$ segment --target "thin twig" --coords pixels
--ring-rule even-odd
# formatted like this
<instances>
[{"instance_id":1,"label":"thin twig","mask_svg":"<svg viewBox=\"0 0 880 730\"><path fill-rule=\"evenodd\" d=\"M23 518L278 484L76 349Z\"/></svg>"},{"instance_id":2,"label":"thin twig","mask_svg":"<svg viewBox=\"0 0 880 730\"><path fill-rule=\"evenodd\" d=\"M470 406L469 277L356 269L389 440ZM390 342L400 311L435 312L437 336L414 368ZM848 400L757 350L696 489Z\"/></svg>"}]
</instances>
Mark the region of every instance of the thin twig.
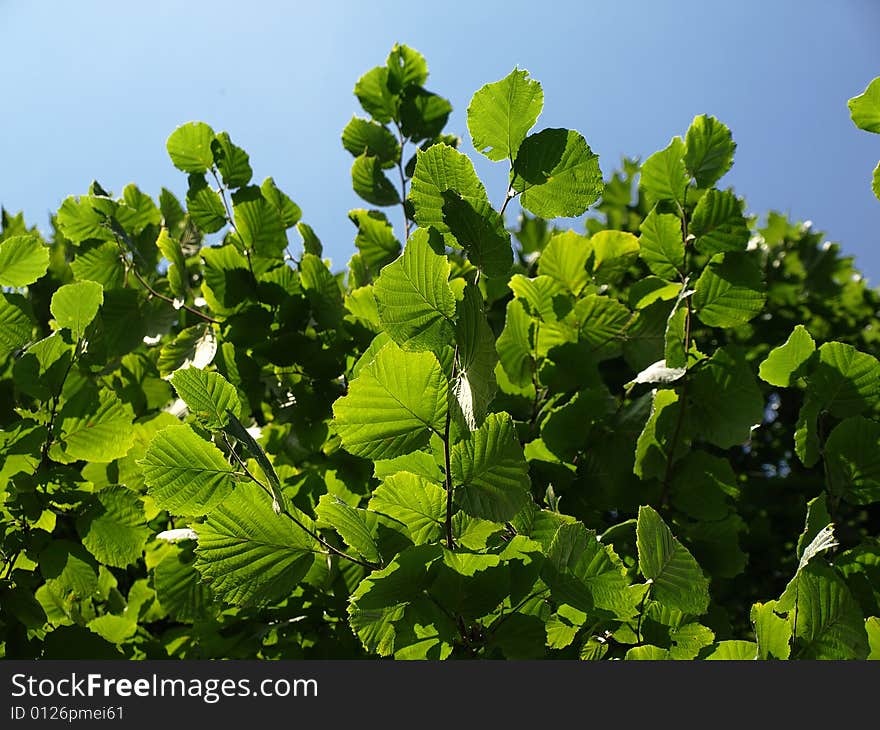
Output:
<instances>
[{"instance_id":1,"label":"thin twig","mask_svg":"<svg viewBox=\"0 0 880 730\"><path fill-rule=\"evenodd\" d=\"M406 181L403 160L405 141L401 127L395 119L395 124L398 133L400 148L400 152L397 163L401 185L401 206L403 215L405 230L405 240L408 241L410 234L410 221L407 214L405 201L407 196Z\"/></svg>"}]
</instances>

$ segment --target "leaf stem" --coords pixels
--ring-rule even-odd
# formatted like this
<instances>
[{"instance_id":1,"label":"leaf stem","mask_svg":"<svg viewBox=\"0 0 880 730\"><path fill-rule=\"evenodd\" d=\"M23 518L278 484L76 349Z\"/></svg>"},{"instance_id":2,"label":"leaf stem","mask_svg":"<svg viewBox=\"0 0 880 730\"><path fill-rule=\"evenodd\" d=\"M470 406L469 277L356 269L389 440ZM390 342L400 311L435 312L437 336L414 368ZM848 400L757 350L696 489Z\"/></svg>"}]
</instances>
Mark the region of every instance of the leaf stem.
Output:
<instances>
[{"instance_id":1,"label":"leaf stem","mask_svg":"<svg viewBox=\"0 0 880 730\"><path fill-rule=\"evenodd\" d=\"M238 231L226 196L227 189L220 179L217 173L216 167L212 165L210 169L212 175L218 187L217 191L221 198L224 208L227 222L235 234L238 235ZM244 249L245 255L251 275L256 281L256 277L251 260L252 251L245 246Z\"/></svg>"},{"instance_id":2,"label":"leaf stem","mask_svg":"<svg viewBox=\"0 0 880 730\"><path fill-rule=\"evenodd\" d=\"M405 201L407 196L406 179L403 162L405 141L400 124L395 119L395 124L398 134L400 146L400 153L397 162L397 166L400 178L401 188L401 205L403 216L405 231L405 240L408 241L410 234L410 221L407 214Z\"/></svg>"}]
</instances>

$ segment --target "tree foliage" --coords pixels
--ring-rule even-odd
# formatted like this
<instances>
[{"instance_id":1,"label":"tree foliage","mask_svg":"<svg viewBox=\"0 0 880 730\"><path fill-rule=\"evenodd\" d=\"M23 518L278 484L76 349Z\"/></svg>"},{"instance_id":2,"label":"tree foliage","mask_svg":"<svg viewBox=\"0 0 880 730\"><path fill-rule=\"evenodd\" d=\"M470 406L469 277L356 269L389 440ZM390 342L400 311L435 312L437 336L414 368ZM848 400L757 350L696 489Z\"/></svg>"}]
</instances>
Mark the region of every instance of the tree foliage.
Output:
<instances>
[{"instance_id":1,"label":"tree foliage","mask_svg":"<svg viewBox=\"0 0 880 730\"><path fill-rule=\"evenodd\" d=\"M545 103L541 84L521 68L475 92L466 112L475 149L510 172L502 206L497 210L456 137L445 131L452 104L429 89L426 59L399 44L353 90L363 109L342 131L342 145L352 156L352 188L371 207L351 211L356 251L344 271L332 272L298 205L269 178L256 184L247 153L203 121L184 124L168 137L167 153L188 181L185 201L163 189L156 201L131 184L117 197L97 183L60 205L48 238L4 210L0 238L0 478L0 651L4 657L56 657L63 629L65 656L107 655L134 658L331 658L377 656L400 658L861 659L880 656L880 511L880 368L876 359L880 299L841 252L809 226L772 213L759 222L723 182L737 150L730 130L713 116L700 115L662 150L604 177L585 135L572 129L534 128ZM849 104L854 123L878 132L877 80ZM514 199L524 210L512 225L504 215Z\"/></svg>"}]
</instances>

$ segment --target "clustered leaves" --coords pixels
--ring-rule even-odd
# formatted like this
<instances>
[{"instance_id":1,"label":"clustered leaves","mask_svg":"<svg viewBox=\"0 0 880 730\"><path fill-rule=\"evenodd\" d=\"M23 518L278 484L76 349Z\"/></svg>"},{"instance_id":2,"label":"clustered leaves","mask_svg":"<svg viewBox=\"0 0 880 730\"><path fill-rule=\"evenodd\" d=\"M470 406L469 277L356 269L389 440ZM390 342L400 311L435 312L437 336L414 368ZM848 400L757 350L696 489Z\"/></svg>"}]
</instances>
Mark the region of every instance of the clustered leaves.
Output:
<instances>
[{"instance_id":1,"label":"clustered leaves","mask_svg":"<svg viewBox=\"0 0 880 730\"><path fill-rule=\"evenodd\" d=\"M859 659L880 657L877 505L880 501L880 368L875 358L880 298L817 232L771 213L760 228L733 191L717 187L733 163L736 146L726 125L706 114L640 165L628 160L606 181L585 137L572 129L533 129L545 104L542 86L521 68L475 92L466 113L474 149L510 170L497 208L455 137L444 132L452 104L427 89L428 66L418 51L398 45L354 86L363 113L342 130L355 192L370 206L401 208L400 238L384 213L371 208L351 210L357 250L345 270L334 274L300 208L270 178L254 185L248 153L203 122L185 123L166 142L171 162L189 177L185 202L163 188L156 202L131 184L115 197L94 181L86 194L63 201L49 241L4 210L0 235L0 475L5 486L0 511L0 652L7 657L301 657L673 659ZM849 105L856 125L877 132L876 81ZM593 207L581 230L557 227L559 218L580 216ZM524 211L511 229L504 214L513 199Z\"/></svg>"}]
</instances>

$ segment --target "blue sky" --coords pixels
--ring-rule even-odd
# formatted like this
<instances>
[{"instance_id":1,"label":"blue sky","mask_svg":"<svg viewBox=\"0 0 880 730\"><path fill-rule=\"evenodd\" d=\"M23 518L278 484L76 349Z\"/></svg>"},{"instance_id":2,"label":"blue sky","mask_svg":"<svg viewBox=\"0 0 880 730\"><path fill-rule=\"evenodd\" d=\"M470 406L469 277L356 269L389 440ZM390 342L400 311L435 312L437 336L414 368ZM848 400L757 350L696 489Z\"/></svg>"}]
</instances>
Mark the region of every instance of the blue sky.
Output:
<instances>
[{"instance_id":1,"label":"blue sky","mask_svg":"<svg viewBox=\"0 0 880 730\"><path fill-rule=\"evenodd\" d=\"M733 186L755 215L776 209L800 220L809 219L853 256L874 285L880 281L880 203L870 192L870 175L880 155L880 136L860 132L850 121L846 103L880 73L880 2L869 0L812 1L742 0L736 3L654 0L622 2L418 1L300 2L153 1L149 3L0 0L0 67L3 71L0 147L0 204L46 229L49 217L66 195L84 193L93 178L117 193L131 181L155 197L162 186L183 195L186 177L174 169L165 152L165 139L177 125L196 118L226 132L249 152L257 181L269 176L303 208L305 220L317 230L336 269L341 269L354 249L348 209L366 206L350 191L350 156L341 148L340 131L359 108L351 90L360 74L383 62L393 42L406 43L426 55L431 73L427 87L449 98L455 108L447 130L464 136L463 150L472 153L464 113L474 90L520 66L543 83L546 104L537 126L565 126L582 131L608 174L624 155L646 157L686 130L694 115L708 112L731 126L738 147L734 168L720 184ZM506 169L481 158L476 165L494 202L504 197Z\"/></svg>"}]
</instances>

